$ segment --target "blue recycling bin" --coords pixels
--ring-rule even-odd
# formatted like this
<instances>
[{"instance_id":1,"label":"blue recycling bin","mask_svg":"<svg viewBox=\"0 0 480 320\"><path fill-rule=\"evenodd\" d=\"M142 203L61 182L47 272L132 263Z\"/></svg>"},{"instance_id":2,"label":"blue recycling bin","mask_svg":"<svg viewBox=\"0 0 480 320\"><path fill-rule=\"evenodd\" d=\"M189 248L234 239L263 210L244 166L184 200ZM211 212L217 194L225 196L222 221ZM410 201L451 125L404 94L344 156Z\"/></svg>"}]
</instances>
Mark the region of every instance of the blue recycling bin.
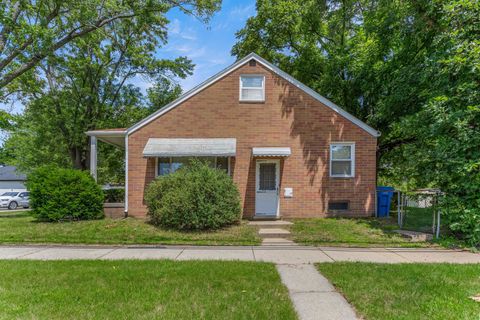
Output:
<instances>
[{"instance_id":1,"label":"blue recycling bin","mask_svg":"<svg viewBox=\"0 0 480 320\"><path fill-rule=\"evenodd\" d=\"M394 189L393 187L381 186L377 186L377 216L380 217L389 217L390 207Z\"/></svg>"}]
</instances>

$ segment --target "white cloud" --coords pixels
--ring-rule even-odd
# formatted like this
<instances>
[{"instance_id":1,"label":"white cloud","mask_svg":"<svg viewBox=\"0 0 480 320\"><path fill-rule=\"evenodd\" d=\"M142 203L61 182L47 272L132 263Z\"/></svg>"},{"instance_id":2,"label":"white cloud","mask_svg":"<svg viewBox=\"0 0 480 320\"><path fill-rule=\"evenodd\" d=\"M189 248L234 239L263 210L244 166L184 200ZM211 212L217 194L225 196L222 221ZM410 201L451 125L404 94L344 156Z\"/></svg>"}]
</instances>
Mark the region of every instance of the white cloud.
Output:
<instances>
[{"instance_id":1,"label":"white cloud","mask_svg":"<svg viewBox=\"0 0 480 320\"><path fill-rule=\"evenodd\" d=\"M229 13L230 16L233 17L238 18L243 20L245 17L249 17L254 15L255 13L255 6L252 4L244 6L237 6L232 9Z\"/></svg>"},{"instance_id":2,"label":"white cloud","mask_svg":"<svg viewBox=\"0 0 480 320\"><path fill-rule=\"evenodd\" d=\"M180 22L179 20L175 18L169 24L168 30L170 34L172 34L176 35L180 33L181 29Z\"/></svg>"},{"instance_id":3,"label":"white cloud","mask_svg":"<svg viewBox=\"0 0 480 320\"><path fill-rule=\"evenodd\" d=\"M187 40L193 40L191 41L197 40L197 33L194 29L189 27L185 28L183 28L179 19L175 18L169 23L169 25L168 30L170 35L181 38Z\"/></svg>"}]
</instances>

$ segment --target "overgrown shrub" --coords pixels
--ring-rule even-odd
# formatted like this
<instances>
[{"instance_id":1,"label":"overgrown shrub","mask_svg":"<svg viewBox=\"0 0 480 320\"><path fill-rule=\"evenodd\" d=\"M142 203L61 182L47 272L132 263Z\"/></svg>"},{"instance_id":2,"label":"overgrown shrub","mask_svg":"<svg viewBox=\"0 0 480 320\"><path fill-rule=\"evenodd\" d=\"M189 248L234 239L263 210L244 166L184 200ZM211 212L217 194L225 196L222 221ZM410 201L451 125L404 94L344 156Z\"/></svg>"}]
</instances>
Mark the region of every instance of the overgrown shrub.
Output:
<instances>
[{"instance_id":1,"label":"overgrown shrub","mask_svg":"<svg viewBox=\"0 0 480 320\"><path fill-rule=\"evenodd\" d=\"M198 230L215 229L239 222L241 214L240 198L238 190L231 178L224 172L218 169L210 168L207 164L194 159L190 164L183 167L174 173L159 177L149 185L145 196L151 220L153 224L180 230Z\"/></svg>"},{"instance_id":2,"label":"overgrown shrub","mask_svg":"<svg viewBox=\"0 0 480 320\"><path fill-rule=\"evenodd\" d=\"M468 194L461 197L456 197L452 195L446 195L441 203L443 211L443 218L445 221L441 223L442 225L446 224L457 238L464 240L469 246L480 248L480 201L472 193L471 197L467 197ZM467 199L471 201L464 201Z\"/></svg>"},{"instance_id":3,"label":"overgrown shrub","mask_svg":"<svg viewBox=\"0 0 480 320\"><path fill-rule=\"evenodd\" d=\"M104 195L101 189L87 172L71 169L67 169L49 166L45 166L37 169L27 176L27 187L30 192L30 204L33 209L32 214L36 217L41 220L57 221L62 220L81 220L102 218L104 216L103 209L103 205Z\"/></svg>"}]
</instances>

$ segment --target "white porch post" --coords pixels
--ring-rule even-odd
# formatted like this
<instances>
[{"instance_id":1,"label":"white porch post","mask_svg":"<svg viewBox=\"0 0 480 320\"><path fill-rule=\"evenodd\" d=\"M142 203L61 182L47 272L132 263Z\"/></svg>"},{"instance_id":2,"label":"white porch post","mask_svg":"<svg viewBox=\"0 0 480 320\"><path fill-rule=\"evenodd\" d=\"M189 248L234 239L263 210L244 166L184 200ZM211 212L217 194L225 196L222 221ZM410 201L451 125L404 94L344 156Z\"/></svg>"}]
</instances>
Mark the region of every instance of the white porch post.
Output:
<instances>
[{"instance_id":1,"label":"white porch post","mask_svg":"<svg viewBox=\"0 0 480 320\"><path fill-rule=\"evenodd\" d=\"M95 181L97 181L97 138L94 136L90 136L90 172Z\"/></svg>"}]
</instances>

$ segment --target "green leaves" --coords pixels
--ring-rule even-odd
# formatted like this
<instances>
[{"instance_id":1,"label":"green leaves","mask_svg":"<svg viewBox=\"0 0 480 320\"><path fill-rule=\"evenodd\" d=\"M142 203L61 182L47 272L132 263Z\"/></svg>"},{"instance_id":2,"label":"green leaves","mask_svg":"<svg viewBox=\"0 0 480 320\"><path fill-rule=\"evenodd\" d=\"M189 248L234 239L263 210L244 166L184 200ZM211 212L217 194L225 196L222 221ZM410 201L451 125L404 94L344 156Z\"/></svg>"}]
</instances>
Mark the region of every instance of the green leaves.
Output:
<instances>
[{"instance_id":1,"label":"green leaves","mask_svg":"<svg viewBox=\"0 0 480 320\"><path fill-rule=\"evenodd\" d=\"M119 34L104 33L112 37L110 41L114 43L117 35L124 35L128 29L138 34L144 34L147 41L140 41L137 46L148 46L152 51L156 44L166 42L166 28L167 20L164 13L173 8L178 8L187 14L194 15L207 22L211 15L220 8L220 0L186 0L182 1L164 0L144 0L132 1L110 0L49 0L43 1L13 0L0 2L0 89L4 91L3 97L15 90L16 85L14 81L21 77L35 78L35 74L29 71L35 69L38 64L51 56L59 57L69 52L69 44L76 40L105 31L107 27L112 30L114 25L123 23L125 30L121 30Z\"/></svg>"},{"instance_id":2,"label":"green leaves","mask_svg":"<svg viewBox=\"0 0 480 320\"><path fill-rule=\"evenodd\" d=\"M254 51L262 55L356 116L382 132L379 142L379 175L383 182L411 190L420 187L440 187L447 195L443 207L452 229L469 239L471 244L480 244L480 234L474 226L480 209L480 173L478 164L480 157L480 5L478 1L465 0L405 1L283 1L263 0L257 2L257 16L250 18L244 28L237 33L238 41L231 52L239 57Z\"/></svg>"}]
</instances>

